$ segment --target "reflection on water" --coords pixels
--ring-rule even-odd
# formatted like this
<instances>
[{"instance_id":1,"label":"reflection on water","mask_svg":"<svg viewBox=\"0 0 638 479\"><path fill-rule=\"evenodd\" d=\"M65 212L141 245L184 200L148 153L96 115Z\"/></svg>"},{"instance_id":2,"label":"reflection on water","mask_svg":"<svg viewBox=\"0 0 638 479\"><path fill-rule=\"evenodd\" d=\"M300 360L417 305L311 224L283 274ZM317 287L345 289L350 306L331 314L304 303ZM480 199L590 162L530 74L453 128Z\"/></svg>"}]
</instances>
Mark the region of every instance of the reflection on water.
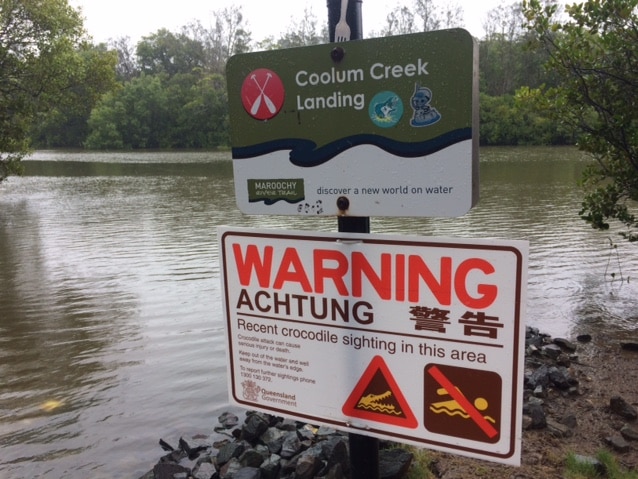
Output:
<instances>
[{"instance_id":1,"label":"reflection on water","mask_svg":"<svg viewBox=\"0 0 638 479\"><path fill-rule=\"evenodd\" d=\"M226 153L77 153L39 152L26 165L26 177L12 178L0 187L0 372L0 476L61 478L140 477L159 457L158 438L175 439L189 432L209 432L215 422L214 413L227 404L224 342L215 229L217 225L336 231L336 219L270 216L243 216L235 206L231 164ZM572 149L483 149L481 160L481 199L479 205L461 219L371 218L374 233L522 239L530 240L528 322L553 335L567 335L611 325L632 331L636 322L634 282L610 281L611 277L635 278L638 272L635 247L622 243L612 249L607 235L592 230L577 217L581 194L575 186L586 160Z\"/></svg>"}]
</instances>

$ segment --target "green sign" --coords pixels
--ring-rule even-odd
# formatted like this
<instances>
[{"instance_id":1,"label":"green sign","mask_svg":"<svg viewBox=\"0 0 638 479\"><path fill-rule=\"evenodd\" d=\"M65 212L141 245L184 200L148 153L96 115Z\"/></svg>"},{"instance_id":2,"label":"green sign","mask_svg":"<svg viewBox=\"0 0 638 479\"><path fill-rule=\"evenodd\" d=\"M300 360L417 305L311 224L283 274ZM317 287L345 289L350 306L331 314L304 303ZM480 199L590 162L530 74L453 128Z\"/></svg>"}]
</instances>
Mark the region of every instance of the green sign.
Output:
<instances>
[{"instance_id":1,"label":"green sign","mask_svg":"<svg viewBox=\"0 0 638 479\"><path fill-rule=\"evenodd\" d=\"M265 203L273 203L281 200L296 203L304 199L303 179L276 179L262 180L250 179L248 182L249 202L256 202L262 201Z\"/></svg>"},{"instance_id":2,"label":"green sign","mask_svg":"<svg viewBox=\"0 0 638 479\"><path fill-rule=\"evenodd\" d=\"M478 200L478 150L477 49L473 38L466 30L455 29L435 32L238 55L230 59L227 69L232 141L237 200L242 211L249 213L378 216L457 216L469 210ZM280 189L259 186L278 183L289 185ZM348 200L346 209L336 200L343 197Z\"/></svg>"}]
</instances>

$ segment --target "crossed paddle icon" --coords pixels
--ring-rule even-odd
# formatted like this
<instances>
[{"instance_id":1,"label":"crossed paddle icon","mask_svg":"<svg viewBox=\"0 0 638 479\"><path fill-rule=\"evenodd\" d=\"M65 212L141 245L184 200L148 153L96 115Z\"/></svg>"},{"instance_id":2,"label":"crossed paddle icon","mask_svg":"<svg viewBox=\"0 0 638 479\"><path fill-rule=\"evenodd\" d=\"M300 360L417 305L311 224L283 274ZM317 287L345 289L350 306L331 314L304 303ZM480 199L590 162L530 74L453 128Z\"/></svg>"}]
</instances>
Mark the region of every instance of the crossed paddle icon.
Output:
<instances>
[{"instance_id":1,"label":"crossed paddle icon","mask_svg":"<svg viewBox=\"0 0 638 479\"><path fill-rule=\"evenodd\" d=\"M263 85L259 83L255 74L251 74L251 78L260 90L260 93L252 105L250 112L252 116L256 115L259 110L263 99L269 112L274 115L277 111L276 107L270 97L264 91L272 75L271 73L267 73L266 79Z\"/></svg>"}]
</instances>

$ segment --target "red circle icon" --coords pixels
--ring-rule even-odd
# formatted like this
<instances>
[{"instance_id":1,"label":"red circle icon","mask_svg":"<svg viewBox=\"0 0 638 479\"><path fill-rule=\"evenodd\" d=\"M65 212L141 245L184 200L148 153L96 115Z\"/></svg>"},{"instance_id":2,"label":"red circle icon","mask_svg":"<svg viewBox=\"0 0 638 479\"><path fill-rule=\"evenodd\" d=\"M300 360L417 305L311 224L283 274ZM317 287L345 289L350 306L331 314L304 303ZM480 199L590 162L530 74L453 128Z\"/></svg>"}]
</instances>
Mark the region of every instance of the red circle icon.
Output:
<instances>
[{"instance_id":1,"label":"red circle icon","mask_svg":"<svg viewBox=\"0 0 638 479\"><path fill-rule=\"evenodd\" d=\"M263 68L261 69L256 69L246 76L241 88L242 104L249 115L254 118L260 120L267 120L272 118L277 115L283 106L285 97L285 91L283 83L279 76L271 70Z\"/></svg>"}]
</instances>

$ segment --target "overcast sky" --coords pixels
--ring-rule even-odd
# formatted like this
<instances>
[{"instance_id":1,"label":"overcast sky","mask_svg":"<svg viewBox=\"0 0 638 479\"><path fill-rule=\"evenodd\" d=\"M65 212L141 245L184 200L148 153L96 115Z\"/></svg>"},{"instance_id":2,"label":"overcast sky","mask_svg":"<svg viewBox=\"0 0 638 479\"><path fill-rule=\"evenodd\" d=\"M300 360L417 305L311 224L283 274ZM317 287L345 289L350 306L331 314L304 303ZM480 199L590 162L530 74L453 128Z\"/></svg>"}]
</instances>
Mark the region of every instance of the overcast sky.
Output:
<instances>
[{"instance_id":1,"label":"overcast sky","mask_svg":"<svg viewBox=\"0 0 638 479\"><path fill-rule=\"evenodd\" d=\"M128 36L135 42L142 37L155 32L161 28L167 28L172 31L176 31L194 19L198 19L206 26L210 26L214 12L233 5L241 6L254 41L258 41L270 36L278 37L280 33L287 31L291 21L301 19L306 8L313 11L320 23L327 21L327 0L187 0L167 1L145 0L68 0L74 8L81 7L85 21L85 26L96 42L102 42L110 39ZM387 15L395 5L404 4L413 5L412 0L402 0L389 2L385 0L362 0L362 19L365 39L371 31L379 31L384 24ZM483 37L483 25L488 11L498 6L501 0L453 0L450 4L458 4L463 8L465 17L465 27L476 37ZM447 0L439 0L436 4L445 5Z\"/></svg>"}]
</instances>

